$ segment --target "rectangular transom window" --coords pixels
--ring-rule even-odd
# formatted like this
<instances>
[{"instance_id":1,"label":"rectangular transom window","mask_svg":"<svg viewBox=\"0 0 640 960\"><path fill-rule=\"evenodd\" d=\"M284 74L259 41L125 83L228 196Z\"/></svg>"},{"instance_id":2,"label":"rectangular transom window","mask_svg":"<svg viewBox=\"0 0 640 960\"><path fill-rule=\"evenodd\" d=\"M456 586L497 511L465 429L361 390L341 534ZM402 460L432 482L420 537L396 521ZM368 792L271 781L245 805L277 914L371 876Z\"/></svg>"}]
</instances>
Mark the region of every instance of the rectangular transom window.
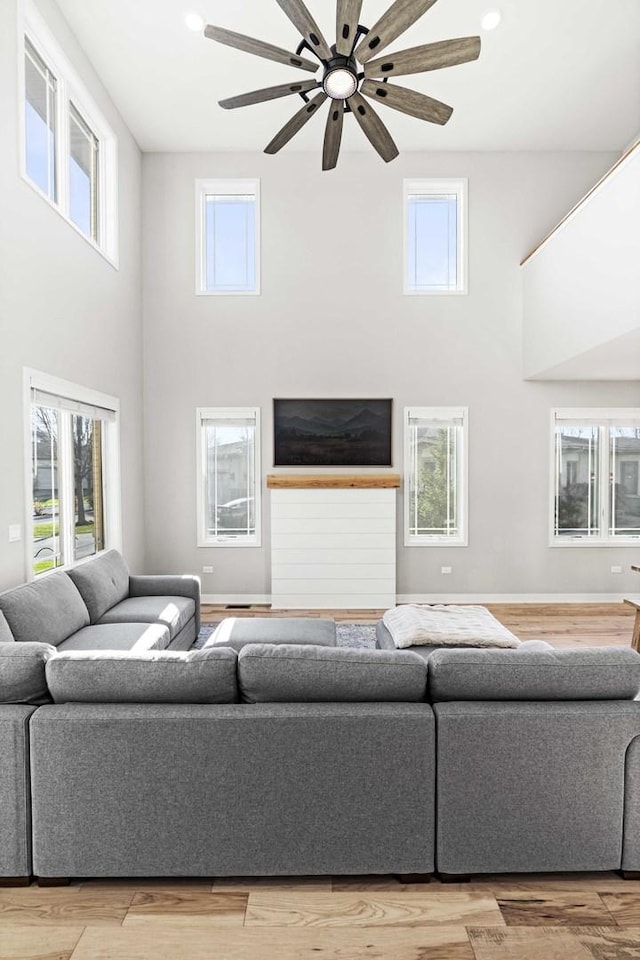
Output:
<instances>
[{"instance_id":1,"label":"rectangular transom window","mask_svg":"<svg viewBox=\"0 0 640 960\"><path fill-rule=\"evenodd\" d=\"M404 180L404 294L451 294L467 292L467 225L467 179L438 180L425 179L421 180Z\"/></svg>"},{"instance_id":2,"label":"rectangular transom window","mask_svg":"<svg viewBox=\"0 0 640 960\"><path fill-rule=\"evenodd\" d=\"M261 539L260 480L260 412L258 408L198 408L196 416L197 430L198 474L197 502L198 508L198 546L260 546Z\"/></svg>"},{"instance_id":3,"label":"rectangular transom window","mask_svg":"<svg viewBox=\"0 0 640 960\"><path fill-rule=\"evenodd\" d=\"M27 182L49 201L62 216L113 263L117 266L117 140L63 51L32 4L26 0L23 32L21 113L24 132L22 140L22 173Z\"/></svg>"},{"instance_id":4,"label":"rectangular transom window","mask_svg":"<svg viewBox=\"0 0 640 960\"><path fill-rule=\"evenodd\" d=\"M259 249L259 229L260 209L258 180L196 180L196 214L197 234L196 241L197 281L196 292L200 294L258 294L260 290Z\"/></svg>"},{"instance_id":5,"label":"rectangular transom window","mask_svg":"<svg viewBox=\"0 0 640 960\"><path fill-rule=\"evenodd\" d=\"M619 545L625 542L635 543L640 537L640 409L623 408L619 409L581 409L555 410L552 414L553 445L552 468L552 545Z\"/></svg>"},{"instance_id":6,"label":"rectangular transom window","mask_svg":"<svg viewBox=\"0 0 640 960\"><path fill-rule=\"evenodd\" d=\"M405 545L467 545L467 408L416 407L405 409Z\"/></svg>"},{"instance_id":7,"label":"rectangular transom window","mask_svg":"<svg viewBox=\"0 0 640 960\"><path fill-rule=\"evenodd\" d=\"M120 498L118 454L118 403L116 399L32 372L27 372L29 396L29 459L30 463L29 556L31 576L37 576L57 567L68 567L109 547L118 547L120 543Z\"/></svg>"}]
</instances>

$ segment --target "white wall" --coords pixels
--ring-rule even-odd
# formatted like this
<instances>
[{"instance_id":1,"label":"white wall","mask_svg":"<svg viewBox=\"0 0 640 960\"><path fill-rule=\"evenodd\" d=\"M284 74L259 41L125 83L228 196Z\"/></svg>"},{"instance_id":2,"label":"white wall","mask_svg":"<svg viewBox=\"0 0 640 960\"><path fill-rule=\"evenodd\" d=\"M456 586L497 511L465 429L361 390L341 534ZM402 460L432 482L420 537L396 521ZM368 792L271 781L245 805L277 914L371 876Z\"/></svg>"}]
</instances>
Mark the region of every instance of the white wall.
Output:
<instances>
[{"instance_id":1,"label":"white wall","mask_svg":"<svg viewBox=\"0 0 640 960\"><path fill-rule=\"evenodd\" d=\"M124 550L133 568L140 568L143 559L141 263L140 258L140 200L141 156L137 147L52 0L39 0L40 11L119 139L120 270L116 270L19 176L18 113L18 46L16 2L5 0L0 4L0 257L0 589L24 581L26 570L24 542L8 543L8 524L19 523L24 527L25 503L23 413L23 366L28 366L118 397L121 402L121 430Z\"/></svg>"},{"instance_id":2,"label":"white wall","mask_svg":"<svg viewBox=\"0 0 640 960\"><path fill-rule=\"evenodd\" d=\"M404 154L386 168L372 152L344 155L336 172L320 173L321 130L318 125L318 152L311 154L285 152L272 159L259 154L145 155L143 163L143 261L144 285L147 565L152 569L201 570L203 564L213 565L214 575L202 575L205 594L265 596L270 590L267 491L265 495L263 548L196 548L194 411L197 406L258 404L263 416L263 472L272 464L272 397L382 396L394 398L394 467L402 470L402 408L406 405L468 405L470 409L470 544L468 548L406 548L398 541L398 592L402 595L446 592L450 595L612 593L637 588L628 569L638 550L548 548L549 409L553 406L640 405L637 383L529 383L522 380L521 279L519 261L616 159L610 154ZM262 203L263 294L258 297L195 297L194 292L194 178L218 177L261 177ZM470 201L470 295L465 297L406 297L402 295L402 178L468 176ZM614 563L624 565L624 576L609 574ZM441 576L440 565L453 566L452 576Z\"/></svg>"},{"instance_id":3,"label":"white wall","mask_svg":"<svg viewBox=\"0 0 640 960\"><path fill-rule=\"evenodd\" d=\"M616 379L640 379L640 151L637 146L548 239L523 266L524 304L524 375L541 379L602 379L604 369Z\"/></svg>"}]
</instances>

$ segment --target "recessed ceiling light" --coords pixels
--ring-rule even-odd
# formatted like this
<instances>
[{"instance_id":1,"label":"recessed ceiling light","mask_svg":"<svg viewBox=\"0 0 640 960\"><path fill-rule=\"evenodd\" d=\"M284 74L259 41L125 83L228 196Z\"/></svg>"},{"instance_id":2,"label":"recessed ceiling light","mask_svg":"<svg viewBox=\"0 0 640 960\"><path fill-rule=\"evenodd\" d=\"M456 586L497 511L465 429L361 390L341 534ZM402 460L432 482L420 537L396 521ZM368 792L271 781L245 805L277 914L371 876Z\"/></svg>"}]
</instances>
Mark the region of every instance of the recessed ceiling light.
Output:
<instances>
[{"instance_id":1,"label":"recessed ceiling light","mask_svg":"<svg viewBox=\"0 0 640 960\"><path fill-rule=\"evenodd\" d=\"M188 29L195 32L201 32L204 26L204 19L197 13L191 12L185 15L185 23Z\"/></svg>"},{"instance_id":2,"label":"recessed ceiling light","mask_svg":"<svg viewBox=\"0 0 640 960\"><path fill-rule=\"evenodd\" d=\"M489 31L495 29L501 21L501 12L498 10L488 10L483 16L481 22L481 28L486 31Z\"/></svg>"}]
</instances>

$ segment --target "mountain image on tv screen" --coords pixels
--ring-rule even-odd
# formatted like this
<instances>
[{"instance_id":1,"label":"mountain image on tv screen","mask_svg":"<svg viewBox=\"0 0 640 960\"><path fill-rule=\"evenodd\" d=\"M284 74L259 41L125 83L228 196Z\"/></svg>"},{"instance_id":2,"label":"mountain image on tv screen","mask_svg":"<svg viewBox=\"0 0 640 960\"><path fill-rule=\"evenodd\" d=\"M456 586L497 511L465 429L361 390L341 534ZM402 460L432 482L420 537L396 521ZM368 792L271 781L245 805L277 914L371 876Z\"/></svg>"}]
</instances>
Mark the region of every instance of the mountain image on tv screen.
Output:
<instances>
[{"instance_id":1,"label":"mountain image on tv screen","mask_svg":"<svg viewBox=\"0 0 640 960\"><path fill-rule=\"evenodd\" d=\"M274 466L330 467L392 466L391 435L391 415L392 401L388 399L320 399L316 400L296 399L274 399Z\"/></svg>"}]
</instances>

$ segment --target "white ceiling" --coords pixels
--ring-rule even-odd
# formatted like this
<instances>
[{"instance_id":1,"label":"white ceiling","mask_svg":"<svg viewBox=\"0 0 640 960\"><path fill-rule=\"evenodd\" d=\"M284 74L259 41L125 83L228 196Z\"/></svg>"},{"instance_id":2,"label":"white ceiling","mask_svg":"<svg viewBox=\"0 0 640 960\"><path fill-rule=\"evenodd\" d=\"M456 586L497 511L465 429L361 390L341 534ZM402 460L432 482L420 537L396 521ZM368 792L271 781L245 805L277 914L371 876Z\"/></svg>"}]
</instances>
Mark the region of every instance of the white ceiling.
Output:
<instances>
[{"instance_id":1,"label":"white ceiling","mask_svg":"<svg viewBox=\"0 0 640 960\"><path fill-rule=\"evenodd\" d=\"M388 49L395 50L443 39L482 33L483 47L479 61L412 77L400 77L397 82L445 101L456 109L445 128L410 118L383 106L379 110L402 152L422 150L621 150L640 130L640 0L441 0ZM310 78L310 74L219 45L185 28L184 14L197 10L205 20L294 50L300 37L274 0L57 0L63 12L143 151L261 150L301 104L296 96L231 111L216 106L219 99L278 83ZM321 150L324 120L313 118L285 150ZM335 40L335 0L306 0L330 44ZM355 123L346 122L342 149L371 150ZM371 27L392 0L364 0L361 22ZM490 34L480 32L481 15L492 6L503 10L502 24Z\"/></svg>"}]
</instances>

